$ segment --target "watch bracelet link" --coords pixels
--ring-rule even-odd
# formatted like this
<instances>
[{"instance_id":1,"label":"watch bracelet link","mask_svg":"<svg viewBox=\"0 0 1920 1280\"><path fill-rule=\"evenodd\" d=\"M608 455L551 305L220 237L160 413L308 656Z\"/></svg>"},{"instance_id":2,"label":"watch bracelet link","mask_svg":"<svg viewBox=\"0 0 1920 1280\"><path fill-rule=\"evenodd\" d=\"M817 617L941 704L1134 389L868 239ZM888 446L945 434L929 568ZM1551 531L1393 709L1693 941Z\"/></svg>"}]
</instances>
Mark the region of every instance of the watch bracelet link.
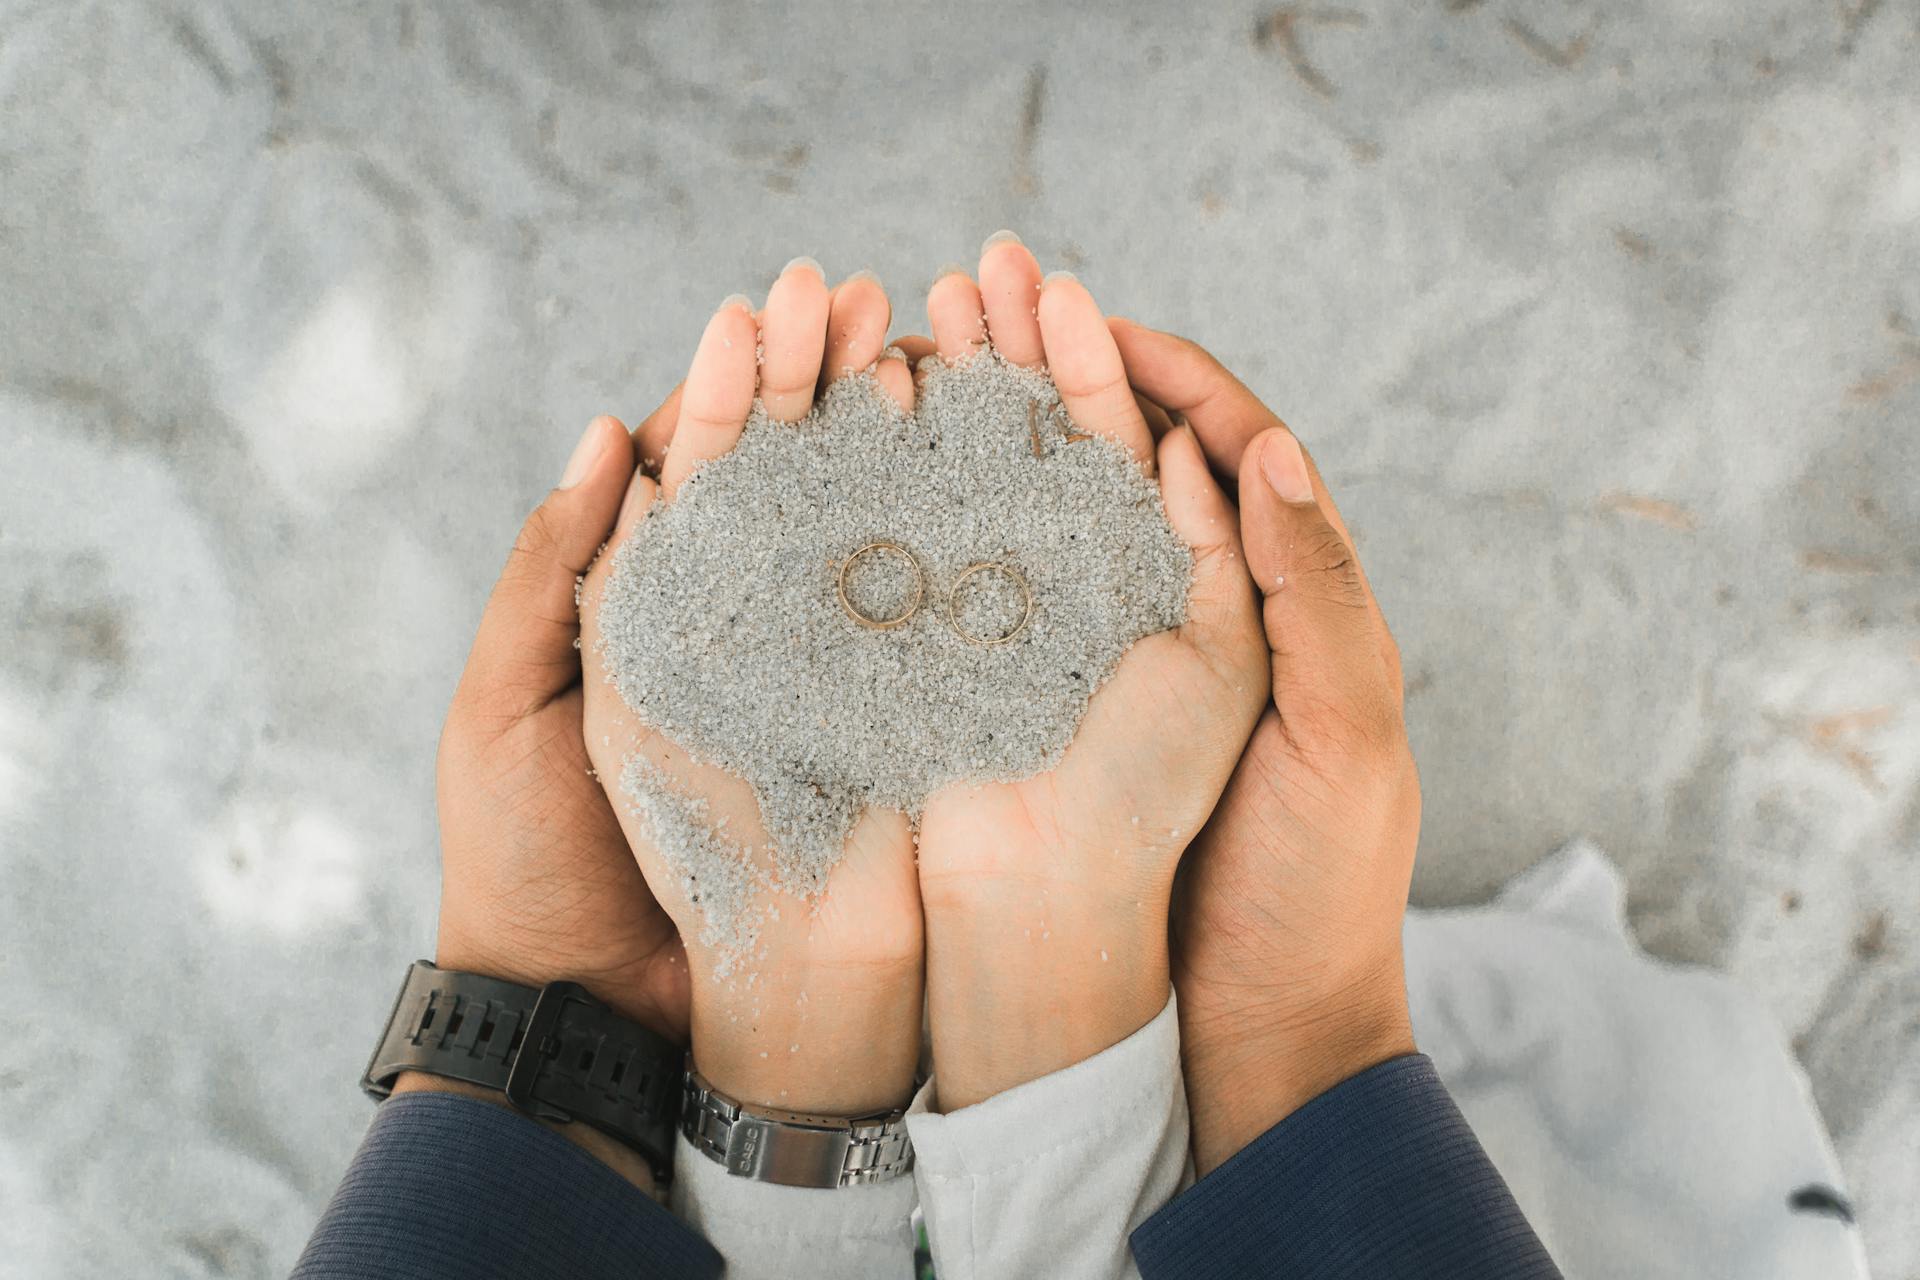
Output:
<instances>
[{"instance_id":1,"label":"watch bracelet link","mask_svg":"<svg viewBox=\"0 0 1920 1280\"><path fill-rule=\"evenodd\" d=\"M817 1188L838 1188L876 1184L911 1172L913 1153L902 1110L848 1119L749 1107L730 1099L689 1066L681 1112L681 1132L696 1149L735 1176L784 1185Z\"/></svg>"},{"instance_id":2,"label":"watch bracelet link","mask_svg":"<svg viewBox=\"0 0 1920 1280\"><path fill-rule=\"evenodd\" d=\"M511 1105L536 1119L585 1123L634 1149L647 1160L661 1186L671 1179L674 1130L681 1098L682 1049L653 1031L614 1013L577 983L555 982L538 989L477 974L445 971L422 959L410 967L383 1035L361 1080L362 1088L377 1099L389 1096L400 1073L414 1071L503 1091Z\"/></svg>"}]
</instances>

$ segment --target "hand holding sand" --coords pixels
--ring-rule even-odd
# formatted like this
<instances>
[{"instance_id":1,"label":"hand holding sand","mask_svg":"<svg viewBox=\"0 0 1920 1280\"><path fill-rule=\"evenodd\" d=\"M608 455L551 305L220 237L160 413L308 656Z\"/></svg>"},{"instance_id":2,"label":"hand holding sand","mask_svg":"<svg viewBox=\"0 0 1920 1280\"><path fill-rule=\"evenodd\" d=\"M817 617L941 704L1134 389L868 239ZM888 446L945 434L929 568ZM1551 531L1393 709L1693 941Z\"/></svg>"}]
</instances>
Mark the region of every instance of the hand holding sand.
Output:
<instances>
[{"instance_id":1,"label":"hand holding sand","mask_svg":"<svg viewBox=\"0 0 1920 1280\"><path fill-rule=\"evenodd\" d=\"M1118 445L1158 485L1172 530L1192 552L1193 568L1179 625L1139 638L1095 695L1063 758L1039 775L1014 781L952 784L929 800L922 825L920 875L928 929L928 987L939 1107L951 1111L1083 1060L1131 1034L1161 1010L1169 992L1166 922L1175 867L1220 794L1267 694L1266 655L1232 506L1213 480L1191 431L1169 430L1156 442L1128 384L1114 343L1088 290L1064 273L1042 281L1037 261L1016 239L1003 235L987 242L977 285L962 272L937 282L927 305L941 356L962 362L985 339L1008 359L1046 368L1077 429Z\"/></svg>"},{"instance_id":2,"label":"hand holding sand","mask_svg":"<svg viewBox=\"0 0 1920 1280\"><path fill-rule=\"evenodd\" d=\"M921 1019L921 932L911 833L904 814L870 809L852 823L818 911L766 881L768 834L749 784L716 765L697 761L626 706L609 674L599 606L623 546L654 513L656 499L671 505L699 464L728 453L739 439L758 396L773 421L797 421L811 408L817 384L876 365L875 384L910 405L911 380L903 361L882 358L890 307L872 278L854 277L829 293L816 265L798 260L781 275L758 318L743 299L728 299L709 321L682 390L658 482L639 474L626 495L611 541L581 587L587 747L643 869L686 941L693 978L692 1037L696 1063L714 1084L737 1099L790 1110L854 1115L900 1105L910 1093ZM690 855L708 870L704 883L683 873ZM667 433L642 433L643 455ZM724 904L728 917L716 924L709 909Z\"/></svg>"},{"instance_id":3,"label":"hand holding sand","mask_svg":"<svg viewBox=\"0 0 1920 1280\"><path fill-rule=\"evenodd\" d=\"M938 889L954 991L1034 997L987 1020L981 998L949 1002L934 1037L972 1046L950 1060L956 1098L978 1097L1093 1054L1149 1020L1167 997L1164 920L1173 864L1214 801L1263 696L1264 660L1231 512L1190 436L1175 432L1156 456L1096 307L1070 283L1027 331L1005 326L1012 350L1045 347L1061 383L980 345L923 364L918 406L898 361L874 366L886 312L831 328L858 338L826 358L834 377L818 408L779 387L814 386L824 345L825 288L805 266L783 274L759 323L737 304L714 317L684 390L654 512L651 482L638 481L611 548L582 590L590 668L587 740L652 880L687 936L694 973L694 1057L723 1090L794 1109L846 1112L895 1102L881 1086L911 1069L901 1028L918 1022L919 904L906 817L927 809L920 882ZM985 927L1021 919L1033 888L1043 908L1024 938L1045 949L1024 957ZM1045 1007L1075 1009L1054 1038L1032 1030ZM755 403L755 347L765 355Z\"/></svg>"}]
</instances>

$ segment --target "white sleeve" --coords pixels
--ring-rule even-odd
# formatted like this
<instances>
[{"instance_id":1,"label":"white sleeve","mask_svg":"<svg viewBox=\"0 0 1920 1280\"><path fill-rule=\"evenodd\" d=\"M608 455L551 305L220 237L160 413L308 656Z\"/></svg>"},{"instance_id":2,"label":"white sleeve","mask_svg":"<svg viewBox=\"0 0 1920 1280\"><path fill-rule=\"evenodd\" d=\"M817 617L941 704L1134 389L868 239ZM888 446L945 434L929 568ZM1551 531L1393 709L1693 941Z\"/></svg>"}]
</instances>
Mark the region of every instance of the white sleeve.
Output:
<instances>
[{"instance_id":1,"label":"white sleeve","mask_svg":"<svg viewBox=\"0 0 1920 1280\"><path fill-rule=\"evenodd\" d=\"M681 1136L677 1139L674 1180L668 1201L674 1214L701 1233L725 1259L727 1280L911 1280L914 1272L914 1237L911 1223L915 1193L914 1179L903 1176L876 1185L835 1189L794 1188L734 1177Z\"/></svg>"},{"instance_id":2,"label":"white sleeve","mask_svg":"<svg viewBox=\"0 0 1920 1280\"><path fill-rule=\"evenodd\" d=\"M1192 1180L1186 1102L1180 1068L1177 1012L1172 995L1159 1015L1131 1036L1090 1059L948 1115L937 1114L933 1081L916 1098L906 1118L916 1153L914 1176L939 1280L992 1280L1013 1275L1076 1278L1136 1277L1128 1234Z\"/></svg>"}]
</instances>

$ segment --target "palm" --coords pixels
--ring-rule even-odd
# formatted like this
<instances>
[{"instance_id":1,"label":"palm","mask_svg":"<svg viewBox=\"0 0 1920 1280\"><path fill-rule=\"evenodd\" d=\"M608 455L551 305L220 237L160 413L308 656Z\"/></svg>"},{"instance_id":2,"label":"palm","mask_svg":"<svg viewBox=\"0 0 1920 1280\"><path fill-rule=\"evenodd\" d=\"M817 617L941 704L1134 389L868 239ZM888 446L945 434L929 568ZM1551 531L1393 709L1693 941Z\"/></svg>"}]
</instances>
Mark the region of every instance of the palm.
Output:
<instances>
[{"instance_id":1,"label":"palm","mask_svg":"<svg viewBox=\"0 0 1920 1280\"><path fill-rule=\"evenodd\" d=\"M1076 873L1049 860L1050 850L1071 849L1106 851L1087 871L1096 872L1104 885L1138 890L1161 880L1203 822L1243 741L1248 710L1265 693L1260 671L1241 653L1213 654L1198 646L1184 628L1147 637L1132 647L1092 702L1072 743L1054 770L1016 783L948 787L930 800L923 825L921 872L923 881L989 875L1040 883Z\"/></svg>"},{"instance_id":2,"label":"palm","mask_svg":"<svg viewBox=\"0 0 1920 1280\"><path fill-rule=\"evenodd\" d=\"M1398 917L1369 909L1375 901L1404 901L1420 800L1413 762L1403 740L1376 761L1350 750L1335 750L1317 734L1290 731L1271 704L1262 716L1214 814L1182 872L1174 917L1182 996L1202 1016L1207 1004L1286 971L1303 983L1342 980L1346 975L1326 973L1326 957L1343 955L1362 937L1390 950L1397 937Z\"/></svg>"},{"instance_id":3,"label":"palm","mask_svg":"<svg viewBox=\"0 0 1920 1280\"><path fill-rule=\"evenodd\" d=\"M618 797L620 774L635 757L644 758L668 778L674 791L700 802L716 827L730 833L745 849L757 850L763 887L753 900L741 905L742 918L752 930L755 946L789 958L808 949L851 965L889 960L918 950L917 895L912 872L912 838L904 814L876 812L864 814L848 838L846 854L831 874L826 892L809 904L775 887L772 848L749 785L721 769L698 762L666 738L646 728L621 704L605 673L595 613L588 611L582 652L595 695L587 700L585 744L601 781ZM655 840L648 821L624 804L618 818L602 792L594 819L612 826L612 838L637 861L686 941L698 968L707 973L728 969L728 937L708 934L708 918ZM602 563L588 575L586 598L593 599L610 568ZM583 761L575 781L599 792Z\"/></svg>"},{"instance_id":4,"label":"palm","mask_svg":"<svg viewBox=\"0 0 1920 1280\"><path fill-rule=\"evenodd\" d=\"M582 696L577 685L492 735L455 710L442 749L442 776L485 777L494 785L442 787L442 827L447 846L488 850L457 882L449 878L441 953L471 956L465 963L505 975L562 973L583 982L626 1013L672 1034L684 1036L688 1019L688 983L677 932L635 866L615 816L592 774L581 734ZM484 936L463 937L468 902L486 903Z\"/></svg>"},{"instance_id":5,"label":"palm","mask_svg":"<svg viewBox=\"0 0 1920 1280\"><path fill-rule=\"evenodd\" d=\"M883 290L871 278L856 278L829 292L816 264L798 259L780 274L761 313L731 299L710 318L674 408L657 487L646 475L633 480L605 554L590 568L580 594L585 746L635 860L686 940L692 982L691 1039L702 1070L721 1090L743 1100L828 1114L857 1114L898 1104L910 1089L921 1023L923 942L911 834L905 815L877 810L861 815L821 892L802 894L769 875L776 857L750 785L717 766L696 761L633 713L608 675L598 607L620 552L659 496L670 503L699 464L725 456L740 438L757 398L775 422L803 418L820 379L867 367L904 410L912 405L912 381L904 361L881 359L890 308ZM656 841L655 819L699 823L701 835L730 842L760 861L745 875L723 858L709 872L735 881L719 894L697 890ZM634 766L650 767L652 776L630 796L623 777ZM846 1061L849 1045L861 1046L858 1064Z\"/></svg>"},{"instance_id":6,"label":"palm","mask_svg":"<svg viewBox=\"0 0 1920 1280\"><path fill-rule=\"evenodd\" d=\"M586 749L612 802L598 807L619 825L661 902L680 928L697 972L717 976L762 953L782 956L781 975L762 974L755 992L818 967L854 967L917 960L921 947L911 832L904 814L870 811L855 825L822 893L801 897L779 883L772 846L750 785L719 767L697 761L634 715L609 677L597 606L623 547L658 495L671 502L696 465L726 454L738 439L757 396L778 421L802 418L823 369L837 375L875 363L883 341L890 307L876 282L854 281L831 293L814 271L788 268L758 318L745 307L725 306L710 320L675 408L676 422L658 486L643 478L607 549L589 569L581 591ZM701 805L707 824L758 859L758 880L745 903L730 903L723 918L712 918L657 843L651 824L623 789L622 776L636 759L652 767L666 790ZM913 392L903 363L881 379L910 406Z\"/></svg>"}]
</instances>

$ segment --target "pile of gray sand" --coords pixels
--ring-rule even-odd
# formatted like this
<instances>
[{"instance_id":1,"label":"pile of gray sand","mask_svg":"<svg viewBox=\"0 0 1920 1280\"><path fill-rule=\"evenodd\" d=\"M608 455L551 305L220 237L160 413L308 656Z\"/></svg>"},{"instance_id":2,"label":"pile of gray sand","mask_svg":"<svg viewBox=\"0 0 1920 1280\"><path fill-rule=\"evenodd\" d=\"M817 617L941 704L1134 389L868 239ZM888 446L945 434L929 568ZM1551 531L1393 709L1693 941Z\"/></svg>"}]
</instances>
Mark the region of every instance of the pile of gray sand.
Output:
<instances>
[{"instance_id":1,"label":"pile of gray sand","mask_svg":"<svg viewBox=\"0 0 1920 1280\"><path fill-rule=\"evenodd\" d=\"M771 846L750 851L700 821L705 806L668 790L665 775L636 755L620 782L674 869L707 911L707 942L746 946L754 929L744 917L768 886L808 896L822 889L856 817L869 805L918 814L930 792L958 780L1013 781L1048 770L1064 752L1094 692L1135 640L1182 623L1193 566L1189 550L1168 524L1156 485L1118 444L1076 431L1045 372L1020 369L988 349L953 366L929 357L918 411L904 415L868 373L842 378L799 424L772 422L758 404L736 449L702 467L620 547L598 608L605 664L623 700L639 719L696 758L722 767L751 784ZM917 611L890 629L861 625L849 610L878 622L903 614L919 593Z\"/></svg>"}]
</instances>

